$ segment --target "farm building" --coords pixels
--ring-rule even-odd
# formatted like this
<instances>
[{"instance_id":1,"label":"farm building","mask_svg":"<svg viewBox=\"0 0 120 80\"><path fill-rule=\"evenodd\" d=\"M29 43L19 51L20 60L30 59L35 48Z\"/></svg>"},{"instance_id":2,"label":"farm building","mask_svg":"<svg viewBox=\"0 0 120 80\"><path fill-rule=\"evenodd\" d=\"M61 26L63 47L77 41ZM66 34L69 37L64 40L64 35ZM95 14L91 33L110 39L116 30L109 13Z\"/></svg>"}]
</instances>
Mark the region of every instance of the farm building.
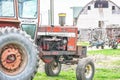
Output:
<instances>
[{"instance_id":1,"label":"farm building","mask_svg":"<svg viewBox=\"0 0 120 80\"><path fill-rule=\"evenodd\" d=\"M109 0L95 0L97 1L92 1L90 2L84 7L83 8L80 12L78 16L77 22L77 26L79 26L81 28L96 28L100 27L104 28L108 26L109 25L117 26L120 25L120 7L118 6L113 2Z\"/></svg>"},{"instance_id":2,"label":"farm building","mask_svg":"<svg viewBox=\"0 0 120 80\"><path fill-rule=\"evenodd\" d=\"M88 3L88 4L84 6L80 12L77 17L76 23L78 27L81 31L80 31L82 35L81 34L81 38L86 38L87 41L89 37L90 38L91 37L87 35L89 35L89 31L87 32L85 32L87 33L83 35L82 33L86 33L83 31L86 31L87 28L88 30L97 28L106 29L108 26L109 28L112 27L110 28L116 27L114 28L118 27L119 29L120 25L120 7L113 2L109 0L92 0L92 1ZM105 33L104 31L103 35Z\"/></svg>"}]
</instances>

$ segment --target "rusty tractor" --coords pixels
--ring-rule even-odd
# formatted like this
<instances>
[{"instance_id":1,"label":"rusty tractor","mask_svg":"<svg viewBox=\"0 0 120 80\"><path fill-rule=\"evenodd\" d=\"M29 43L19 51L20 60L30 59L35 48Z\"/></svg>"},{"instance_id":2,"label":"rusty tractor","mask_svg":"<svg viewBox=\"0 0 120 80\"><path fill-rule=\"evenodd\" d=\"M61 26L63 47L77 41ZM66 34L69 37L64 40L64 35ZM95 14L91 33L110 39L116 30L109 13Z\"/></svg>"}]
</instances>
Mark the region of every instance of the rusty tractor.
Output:
<instances>
[{"instance_id":1,"label":"rusty tractor","mask_svg":"<svg viewBox=\"0 0 120 80\"><path fill-rule=\"evenodd\" d=\"M89 58L87 58L87 48L84 46L78 46L77 43L77 36L78 30L76 27L70 26L40 26L40 0L0 0L0 80L32 80L37 71L38 65L39 60L42 59L45 63L45 73L49 76L56 76L60 74L62 64L78 64L76 70L76 76L77 80L92 80L94 75L94 70L95 70L93 61Z\"/></svg>"}]
</instances>

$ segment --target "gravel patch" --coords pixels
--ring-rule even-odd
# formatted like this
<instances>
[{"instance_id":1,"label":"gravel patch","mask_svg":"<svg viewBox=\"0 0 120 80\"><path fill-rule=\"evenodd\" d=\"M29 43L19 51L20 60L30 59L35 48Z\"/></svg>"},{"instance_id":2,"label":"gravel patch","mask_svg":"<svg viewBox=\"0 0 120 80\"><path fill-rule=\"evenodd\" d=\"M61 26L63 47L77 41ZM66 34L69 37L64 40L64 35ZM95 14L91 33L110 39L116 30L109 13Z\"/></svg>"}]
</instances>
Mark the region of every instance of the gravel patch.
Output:
<instances>
[{"instance_id":1,"label":"gravel patch","mask_svg":"<svg viewBox=\"0 0 120 80\"><path fill-rule=\"evenodd\" d=\"M120 61L120 56L107 56L100 54L96 54L98 55L90 56L89 57L93 58L94 64L95 62L95 67L98 68L120 68L120 66L117 65L117 66L114 64L112 63L115 62Z\"/></svg>"}]
</instances>

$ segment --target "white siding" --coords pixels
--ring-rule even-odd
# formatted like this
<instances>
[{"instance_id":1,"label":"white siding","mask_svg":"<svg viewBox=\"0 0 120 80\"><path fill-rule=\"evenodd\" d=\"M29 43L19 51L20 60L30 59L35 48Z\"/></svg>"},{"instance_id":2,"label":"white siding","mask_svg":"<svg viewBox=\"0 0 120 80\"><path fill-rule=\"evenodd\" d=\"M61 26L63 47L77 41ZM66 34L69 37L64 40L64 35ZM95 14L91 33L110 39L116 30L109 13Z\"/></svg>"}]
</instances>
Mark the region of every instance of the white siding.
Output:
<instances>
[{"instance_id":1,"label":"white siding","mask_svg":"<svg viewBox=\"0 0 120 80\"><path fill-rule=\"evenodd\" d=\"M89 5L85 7L85 10L83 10L83 13L82 11L78 18L77 26L80 28L98 28L98 22L100 21L104 21L104 28L108 25L115 24L119 24L120 26L120 9L118 9L118 7L112 3L110 1L109 4L109 8L104 8L103 10L103 14L101 13L100 15L99 10L98 8L94 8L94 4L89 3L91 4L87 4ZM112 14L112 6L115 6L116 8L116 13L114 14ZM88 6L91 6L91 10L87 10L87 11L86 10ZM86 14L84 14L85 11L86 12L88 13Z\"/></svg>"}]
</instances>

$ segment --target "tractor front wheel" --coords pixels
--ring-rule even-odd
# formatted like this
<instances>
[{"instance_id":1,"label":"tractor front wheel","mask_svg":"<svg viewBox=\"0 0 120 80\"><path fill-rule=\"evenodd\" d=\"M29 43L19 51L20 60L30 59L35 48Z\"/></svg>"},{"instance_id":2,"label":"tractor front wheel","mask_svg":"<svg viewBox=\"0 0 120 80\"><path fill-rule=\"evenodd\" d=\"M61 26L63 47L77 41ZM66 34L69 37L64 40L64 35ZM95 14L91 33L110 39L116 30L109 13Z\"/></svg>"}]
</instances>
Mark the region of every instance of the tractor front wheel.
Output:
<instances>
[{"instance_id":1,"label":"tractor front wheel","mask_svg":"<svg viewBox=\"0 0 120 80\"><path fill-rule=\"evenodd\" d=\"M61 64L58 62L54 60L52 62L48 63L45 64L45 72L47 75L48 76L55 76L59 75L59 74L61 70Z\"/></svg>"},{"instance_id":2,"label":"tractor front wheel","mask_svg":"<svg viewBox=\"0 0 120 80\"><path fill-rule=\"evenodd\" d=\"M80 60L76 69L76 76L77 80L93 80L94 72L95 71L94 64L90 58L85 58L81 60Z\"/></svg>"}]
</instances>

